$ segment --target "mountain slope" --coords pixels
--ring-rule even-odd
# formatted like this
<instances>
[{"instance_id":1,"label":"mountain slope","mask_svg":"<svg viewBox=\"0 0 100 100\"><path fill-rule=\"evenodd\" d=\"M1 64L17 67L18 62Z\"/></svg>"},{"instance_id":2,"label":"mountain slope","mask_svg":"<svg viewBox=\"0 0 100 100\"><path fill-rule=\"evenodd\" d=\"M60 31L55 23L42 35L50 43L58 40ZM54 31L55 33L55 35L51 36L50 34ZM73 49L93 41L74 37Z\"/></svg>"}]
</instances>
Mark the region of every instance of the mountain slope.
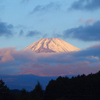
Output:
<instances>
[{"instance_id":1,"label":"mountain slope","mask_svg":"<svg viewBox=\"0 0 100 100\"><path fill-rule=\"evenodd\" d=\"M38 53L44 52L48 53L52 52L56 53L63 52L76 51L80 50L80 49L66 42L59 38L41 38L41 39L35 42L24 49L25 50L29 49L30 50L34 51Z\"/></svg>"}]
</instances>

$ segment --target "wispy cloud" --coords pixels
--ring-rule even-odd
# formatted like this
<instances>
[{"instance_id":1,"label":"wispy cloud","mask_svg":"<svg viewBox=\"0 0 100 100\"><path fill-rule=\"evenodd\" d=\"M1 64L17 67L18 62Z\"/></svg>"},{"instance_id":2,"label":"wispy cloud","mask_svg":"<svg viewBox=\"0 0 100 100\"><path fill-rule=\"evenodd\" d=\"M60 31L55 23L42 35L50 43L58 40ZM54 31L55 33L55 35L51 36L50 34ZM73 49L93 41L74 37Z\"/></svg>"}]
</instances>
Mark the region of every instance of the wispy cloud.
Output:
<instances>
[{"instance_id":1,"label":"wispy cloud","mask_svg":"<svg viewBox=\"0 0 100 100\"><path fill-rule=\"evenodd\" d=\"M4 36L9 37L13 35L12 30L14 27L12 24L7 25L9 24L2 22L0 22L0 36Z\"/></svg>"},{"instance_id":2,"label":"wispy cloud","mask_svg":"<svg viewBox=\"0 0 100 100\"><path fill-rule=\"evenodd\" d=\"M31 13L32 14L38 12L45 12L52 11L56 10L56 11L60 9L61 5L56 2L50 2L49 4L45 5L37 5L33 10Z\"/></svg>"},{"instance_id":3,"label":"wispy cloud","mask_svg":"<svg viewBox=\"0 0 100 100\"><path fill-rule=\"evenodd\" d=\"M100 0L77 0L79 1L75 1L71 6L70 9L83 10L91 11L95 10L100 9Z\"/></svg>"},{"instance_id":4,"label":"wispy cloud","mask_svg":"<svg viewBox=\"0 0 100 100\"><path fill-rule=\"evenodd\" d=\"M98 21L96 22L91 25L80 26L76 28L72 28L64 31L64 37L63 35L64 38L69 37L74 38L85 41L100 41L100 26L99 28L100 24L100 21Z\"/></svg>"},{"instance_id":5,"label":"wispy cloud","mask_svg":"<svg viewBox=\"0 0 100 100\"><path fill-rule=\"evenodd\" d=\"M24 32L23 30L20 30L19 36L21 36L25 33Z\"/></svg>"},{"instance_id":6,"label":"wispy cloud","mask_svg":"<svg viewBox=\"0 0 100 100\"><path fill-rule=\"evenodd\" d=\"M88 24L93 24L93 23L97 21L90 18L86 20L85 20L82 18L81 17L78 21L78 22Z\"/></svg>"},{"instance_id":7,"label":"wispy cloud","mask_svg":"<svg viewBox=\"0 0 100 100\"><path fill-rule=\"evenodd\" d=\"M84 50L81 50L76 52L58 53L49 53L51 54L45 53L37 53L30 51L26 50L22 50L18 51L14 48L4 48L0 49L0 74L18 74L16 75L25 74L32 74L40 76L53 76L68 75L72 74L74 75L81 74L85 73L84 74L94 73L100 70L100 51L100 44L96 44Z\"/></svg>"},{"instance_id":8,"label":"wispy cloud","mask_svg":"<svg viewBox=\"0 0 100 100\"><path fill-rule=\"evenodd\" d=\"M29 31L27 35L25 36L30 37L37 36L43 34L41 32L34 30L36 31Z\"/></svg>"},{"instance_id":9,"label":"wispy cloud","mask_svg":"<svg viewBox=\"0 0 100 100\"><path fill-rule=\"evenodd\" d=\"M21 3L28 2L31 0L21 0Z\"/></svg>"}]
</instances>

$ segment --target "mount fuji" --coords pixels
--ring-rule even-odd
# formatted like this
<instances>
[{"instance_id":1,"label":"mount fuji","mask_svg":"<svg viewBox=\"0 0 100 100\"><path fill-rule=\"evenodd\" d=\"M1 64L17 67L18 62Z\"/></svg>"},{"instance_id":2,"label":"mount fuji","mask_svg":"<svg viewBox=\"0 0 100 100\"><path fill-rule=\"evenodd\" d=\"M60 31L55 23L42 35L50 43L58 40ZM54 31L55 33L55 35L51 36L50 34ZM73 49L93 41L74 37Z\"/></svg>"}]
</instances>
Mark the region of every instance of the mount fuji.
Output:
<instances>
[{"instance_id":1,"label":"mount fuji","mask_svg":"<svg viewBox=\"0 0 100 100\"><path fill-rule=\"evenodd\" d=\"M75 51L79 51L80 49L66 42L59 38L41 38L41 39L33 43L25 48L24 50L30 50L34 51L38 53L44 52L45 53L55 53L66 52Z\"/></svg>"}]
</instances>

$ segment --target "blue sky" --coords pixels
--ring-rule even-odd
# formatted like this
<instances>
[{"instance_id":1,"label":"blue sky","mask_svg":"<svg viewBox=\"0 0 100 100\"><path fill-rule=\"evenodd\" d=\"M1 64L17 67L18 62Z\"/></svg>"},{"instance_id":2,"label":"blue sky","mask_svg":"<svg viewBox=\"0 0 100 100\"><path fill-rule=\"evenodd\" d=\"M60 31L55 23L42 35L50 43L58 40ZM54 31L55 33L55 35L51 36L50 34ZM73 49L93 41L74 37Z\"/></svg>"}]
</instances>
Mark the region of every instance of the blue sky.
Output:
<instances>
[{"instance_id":1,"label":"blue sky","mask_svg":"<svg viewBox=\"0 0 100 100\"><path fill-rule=\"evenodd\" d=\"M23 49L34 42L41 38L56 37L60 38L73 45L81 49L86 48L97 43L100 43L100 39L99 36L100 32L99 28L100 22L99 23L100 17L100 4L99 6L100 0L88 0L90 1L84 0L73 0L69 1L65 0L20 0L0 0L0 39L1 45L0 43L0 48L9 47L16 47L18 51L19 50ZM96 30L96 27L98 26L97 32L93 32L93 30ZM91 40L89 37L90 37L93 36L93 37ZM99 39L98 39L95 37L96 35ZM94 38L96 38L97 39L92 39ZM81 36L78 35L80 34ZM92 32L91 30L92 28ZM83 35L84 33L84 37ZM97 35L98 33L98 37Z\"/></svg>"}]
</instances>

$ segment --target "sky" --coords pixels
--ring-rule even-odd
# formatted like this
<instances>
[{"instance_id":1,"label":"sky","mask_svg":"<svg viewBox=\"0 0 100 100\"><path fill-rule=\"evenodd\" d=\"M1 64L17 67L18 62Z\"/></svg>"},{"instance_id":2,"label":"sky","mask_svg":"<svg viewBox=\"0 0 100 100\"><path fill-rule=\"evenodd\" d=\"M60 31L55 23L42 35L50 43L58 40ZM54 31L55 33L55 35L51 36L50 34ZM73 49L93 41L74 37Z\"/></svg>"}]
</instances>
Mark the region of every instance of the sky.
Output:
<instances>
[{"instance_id":1,"label":"sky","mask_svg":"<svg viewBox=\"0 0 100 100\"><path fill-rule=\"evenodd\" d=\"M47 0L0 0L0 75L20 75L31 74L39 76L56 76L84 74L94 73L100 70L100 0ZM34 52L22 50L26 47L36 41L42 38L49 38L51 37L60 38L69 43L81 49L80 51L74 52L62 53L52 54L48 54L44 53L38 54Z\"/></svg>"},{"instance_id":2,"label":"sky","mask_svg":"<svg viewBox=\"0 0 100 100\"><path fill-rule=\"evenodd\" d=\"M69 43L81 49L83 49L100 42L99 36L100 28L99 30L100 18L100 4L99 6L100 1L98 0L69 0L71 1L63 0L16 0L0 0L0 39L1 45L0 43L0 48L9 47L16 47L17 50L19 50L23 49L34 42L40 39L41 38L47 38L51 37L60 38Z\"/></svg>"}]
</instances>

